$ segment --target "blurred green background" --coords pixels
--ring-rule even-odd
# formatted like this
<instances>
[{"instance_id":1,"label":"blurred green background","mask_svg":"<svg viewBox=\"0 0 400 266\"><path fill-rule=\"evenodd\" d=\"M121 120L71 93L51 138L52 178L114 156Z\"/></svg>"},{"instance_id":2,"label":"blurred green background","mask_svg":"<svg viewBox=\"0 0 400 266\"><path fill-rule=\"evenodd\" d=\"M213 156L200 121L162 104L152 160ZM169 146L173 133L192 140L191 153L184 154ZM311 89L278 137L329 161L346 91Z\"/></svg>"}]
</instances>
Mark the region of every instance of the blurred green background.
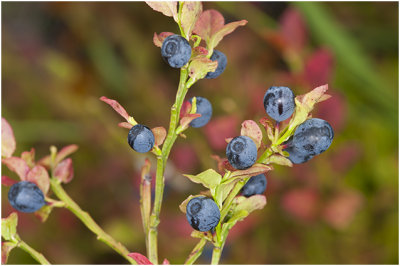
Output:
<instances>
[{"instance_id":1,"label":"blurred green background","mask_svg":"<svg viewBox=\"0 0 400 266\"><path fill-rule=\"evenodd\" d=\"M182 263L198 240L190 238L191 229L177 207L187 196L203 190L200 185L188 183L181 173L196 174L207 168L217 168L211 154L224 156L225 138L239 134L241 121L248 119L258 120L265 115L261 99L268 87L275 85L288 86L298 95L328 82L332 99L320 104L312 115L329 121L335 130L335 138L329 150L307 163L289 169L277 166L273 172L268 173L267 206L237 225L230 234L220 263L228 264L398 264L398 2L307 2L256 2L208 2L203 4L204 9L218 9L228 22L247 18L249 23L224 39L217 48L228 56L228 65L224 73L216 80L202 80L191 88L188 96L204 96L213 103L213 120L204 128L187 130L187 140L179 139L173 149L166 175L167 184L161 218L159 241L160 259L166 258L173 264ZM63 146L75 143L81 148L73 156L76 178L64 188L103 228L133 251L146 254L138 201L139 172L146 155L135 154L126 143L127 130L116 126L123 119L98 99L102 95L118 100L137 121L151 127L168 125L170 107L174 100L179 77L178 70L170 68L161 58L160 49L152 44L153 32L179 32L172 19L154 11L143 2L95 3L46 3L2 2L2 114L13 127L17 142L16 155L35 146L37 159L47 155L50 145ZM117 264L126 262L105 245L101 243L67 210L56 209L44 224L31 214L20 213L18 230L22 238L56 264ZM21 250L12 250L8 263L17 264L36 263L31 257ZM8 188L2 187L2 218L13 211L6 199ZM212 248L208 246L198 263L209 264ZM2 174L17 177L3 167Z\"/></svg>"}]
</instances>

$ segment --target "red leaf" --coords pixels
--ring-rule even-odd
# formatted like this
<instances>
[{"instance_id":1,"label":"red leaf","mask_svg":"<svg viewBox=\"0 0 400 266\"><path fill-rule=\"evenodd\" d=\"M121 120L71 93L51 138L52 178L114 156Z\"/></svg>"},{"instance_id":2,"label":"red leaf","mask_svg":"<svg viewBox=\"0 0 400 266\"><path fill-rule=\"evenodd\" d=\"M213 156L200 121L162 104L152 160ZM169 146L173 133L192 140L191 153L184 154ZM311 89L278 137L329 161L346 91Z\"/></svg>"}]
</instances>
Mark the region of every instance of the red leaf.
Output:
<instances>
[{"instance_id":1,"label":"red leaf","mask_svg":"<svg viewBox=\"0 0 400 266\"><path fill-rule=\"evenodd\" d=\"M195 119L202 116L200 115L202 114L197 114L197 113L195 114L187 114L183 117L182 117L180 121L180 126L181 124L182 128L187 128L190 123Z\"/></svg>"},{"instance_id":2,"label":"red leaf","mask_svg":"<svg viewBox=\"0 0 400 266\"><path fill-rule=\"evenodd\" d=\"M262 136L262 132L260 128L256 122L252 120L246 120L242 123L241 134L242 136L246 136L251 138L255 143L258 149L260 147L263 135Z\"/></svg>"},{"instance_id":3,"label":"red leaf","mask_svg":"<svg viewBox=\"0 0 400 266\"><path fill-rule=\"evenodd\" d=\"M153 39L153 43L156 44L154 45L161 48L162 46L162 44L165 38L171 35L174 35L174 33L170 32L161 32L160 34L154 33Z\"/></svg>"},{"instance_id":4,"label":"red leaf","mask_svg":"<svg viewBox=\"0 0 400 266\"><path fill-rule=\"evenodd\" d=\"M115 100L109 99L107 97L103 96L99 98L101 99L100 100L108 104L119 114L129 122L129 116L125 109Z\"/></svg>"},{"instance_id":5,"label":"red leaf","mask_svg":"<svg viewBox=\"0 0 400 266\"><path fill-rule=\"evenodd\" d=\"M129 254L128 255L128 256L134 259L138 264L139 265L153 265L153 263L151 263L147 257L139 253L131 253Z\"/></svg>"},{"instance_id":6,"label":"red leaf","mask_svg":"<svg viewBox=\"0 0 400 266\"><path fill-rule=\"evenodd\" d=\"M201 13L200 17L199 18L196 23L195 27L193 31L195 33L198 35L207 42L209 41L212 35L213 35L224 26L224 18L221 13L215 10L211 9L212 10L207 10Z\"/></svg>"},{"instance_id":7,"label":"red leaf","mask_svg":"<svg viewBox=\"0 0 400 266\"><path fill-rule=\"evenodd\" d=\"M161 145L164 141L167 133L165 128L163 127L156 127L152 129L151 129L154 135L155 139L155 144L153 145L157 146Z\"/></svg>"},{"instance_id":8,"label":"red leaf","mask_svg":"<svg viewBox=\"0 0 400 266\"><path fill-rule=\"evenodd\" d=\"M132 124L131 124L127 122L122 122L117 125L120 127L130 129L133 127Z\"/></svg>"},{"instance_id":9,"label":"red leaf","mask_svg":"<svg viewBox=\"0 0 400 266\"><path fill-rule=\"evenodd\" d=\"M2 180L1 181L2 185L8 186L12 186L13 184L17 183L17 181L8 177L9 176L2 176Z\"/></svg>"},{"instance_id":10,"label":"red leaf","mask_svg":"<svg viewBox=\"0 0 400 266\"><path fill-rule=\"evenodd\" d=\"M56 164L57 164L63 160L65 158L76 151L77 151L78 147L78 145L73 144L64 147L57 153L56 160Z\"/></svg>"},{"instance_id":11,"label":"red leaf","mask_svg":"<svg viewBox=\"0 0 400 266\"><path fill-rule=\"evenodd\" d=\"M14 152L16 147L16 143L12 127L10 125L6 120L7 119L2 118L1 133L1 156L4 157L11 157Z\"/></svg>"},{"instance_id":12,"label":"red leaf","mask_svg":"<svg viewBox=\"0 0 400 266\"><path fill-rule=\"evenodd\" d=\"M187 114L190 112L191 108L191 103L188 101L184 101L184 103L182 105L180 114L180 118L182 118Z\"/></svg>"},{"instance_id":13,"label":"red leaf","mask_svg":"<svg viewBox=\"0 0 400 266\"><path fill-rule=\"evenodd\" d=\"M332 53L327 49L322 49L317 51L308 58L305 64L304 75L305 80L309 83L311 87L315 87L329 82L332 76L334 61Z\"/></svg>"},{"instance_id":14,"label":"red leaf","mask_svg":"<svg viewBox=\"0 0 400 266\"><path fill-rule=\"evenodd\" d=\"M54 170L54 177L61 181L61 182L66 183L70 182L73 178L74 172L72 159L71 158L67 158L59 163Z\"/></svg>"},{"instance_id":15,"label":"red leaf","mask_svg":"<svg viewBox=\"0 0 400 266\"><path fill-rule=\"evenodd\" d=\"M46 169L42 166L41 165L37 165L28 172L26 180L35 183L42 191L44 195L46 195L48 191L50 186L50 182L48 173Z\"/></svg>"},{"instance_id":16,"label":"red leaf","mask_svg":"<svg viewBox=\"0 0 400 266\"><path fill-rule=\"evenodd\" d=\"M281 34L284 39L289 47L297 52L301 51L304 47L307 39L306 27L300 13L296 10L292 8L288 8L284 13L281 19Z\"/></svg>"},{"instance_id":17,"label":"red leaf","mask_svg":"<svg viewBox=\"0 0 400 266\"><path fill-rule=\"evenodd\" d=\"M26 162L22 159L18 157L9 157L11 158L6 158L2 159L2 162L12 171L16 173L17 173L21 180L26 180L27 173L28 173L30 169L29 168Z\"/></svg>"}]
</instances>

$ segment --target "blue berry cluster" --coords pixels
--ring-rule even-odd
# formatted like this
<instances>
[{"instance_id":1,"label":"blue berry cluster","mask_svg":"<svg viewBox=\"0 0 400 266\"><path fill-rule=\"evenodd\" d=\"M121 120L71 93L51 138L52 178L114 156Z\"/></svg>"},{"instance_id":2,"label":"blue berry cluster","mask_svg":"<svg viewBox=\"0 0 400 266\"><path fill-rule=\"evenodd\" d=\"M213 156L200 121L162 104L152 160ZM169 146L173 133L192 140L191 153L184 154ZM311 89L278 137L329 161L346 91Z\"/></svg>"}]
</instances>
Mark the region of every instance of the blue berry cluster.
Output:
<instances>
[{"instance_id":1,"label":"blue berry cluster","mask_svg":"<svg viewBox=\"0 0 400 266\"><path fill-rule=\"evenodd\" d=\"M216 203L211 199L203 196L199 196L191 199L188 203L186 207L186 216L189 223L194 229L200 231L204 232L212 230L218 225L220 218L220 212L218 207Z\"/></svg>"},{"instance_id":2,"label":"blue berry cluster","mask_svg":"<svg viewBox=\"0 0 400 266\"><path fill-rule=\"evenodd\" d=\"M43 207L46 204L43 193L40 189L35 183L27 181L20 181L20 182L13 184L10 189L8 193L8 199L12 207L20 212L31 213L36 211Z\"/></svg>"}]
</instances>

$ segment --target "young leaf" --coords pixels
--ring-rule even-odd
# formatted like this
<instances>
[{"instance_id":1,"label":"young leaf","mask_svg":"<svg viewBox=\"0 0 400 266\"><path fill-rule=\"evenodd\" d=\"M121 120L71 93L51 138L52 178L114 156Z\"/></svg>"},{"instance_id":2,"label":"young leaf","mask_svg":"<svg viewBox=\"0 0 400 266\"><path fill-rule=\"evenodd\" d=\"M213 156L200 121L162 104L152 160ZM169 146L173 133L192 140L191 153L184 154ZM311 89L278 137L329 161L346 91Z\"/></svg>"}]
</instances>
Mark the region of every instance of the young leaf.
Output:
<instances>
[{"instance_id":1,"label":"young leaf","mask_svg":"<svg viewBox=\"0 0 400 266\"><path fill-rule=\"evenodd\" d=\"M125 109L115 100L110 99L104 96L100 97L100 100L106 103L111 106L114 110L129 122L129 116Z\"/></svg>"},{"instance_id":2,"label":"young leaf","mask_svg":"<svg viewBox=\"0 0 400 266\"><path fill-rule=\"evenodd\" d=\"M76 151L77 151L78 147L76 144L72 144L64 147L57 153L55 160L55 166L65 158ZM48 168L49 168L51 163L50 160L50 155L48 155L39 160L38 164L42 165Z\"/></svg>"},{"instance_id":3,"label":"young leaf","mask_svg":"<svg viewBox=\"0 0 400 266\"><path fill-rule=\"evenodd\" d=\"M153 263L151 263L147 257L139 253L129 253L128 256L132 258L136 261L138 265L153 265Z\"/></svg>"},{"instance_id":4,"label":"young leaf","mask_svg":"<svg viewBox=\"0 0 400 266\"><path fill-rule=\"evenodd\" d=\"M10 158L6 158L2 159L2 162L12 171L16 173L17 173L21 180L26 180L26 177L29 170L30 170L27 164L23 159L16 157L8 157Z\"/></svg>"},{"instance_id":5,"label":"young leaf","mask_svg":"<svg viewBox=\"0 0 400 266\"><path fill-rule=\"evenodd\" d=\"M219 184L215 189L215 199L217 204L220 209L222 208L222 204L236 183L237 182L233 182L225 183L226 182Z\"/></svg>"},{"instance_id":6,"label":"young leaf","mask_svg":"<svg viewBox=\"0 0 400 266\"><path fill-rule=\"evenodd\" d=\"M201 14L195 25L193 32L200 36L203 40L205 40L207 44L209 43L212 36L219 30L223 28L224 24L224 18L221 13L215 10L211 9L212 10L207 10L201 13Z\"/></svg>"},{"instance_id":7,"label":"young leaf","mask_svg":"<svg viewBox=\"0 0 400 266\"><path fill-rule=\"evenodd\" d=\"M271 164L272 163L281 165L286 166L292 167L293 165L291 161L287 158L279 154L274 154L270 156L269 157L267 163Z\"/></svg>"},{"instance_id":8,"label":"young leaf","mask_svg":"<svg viewBox=\"0 0 400 266\"><path fill-rule=\"evenodd\" d=\"M208 44L208 48L211 49L212 49L218 45L219 43L224 37L225 36L233 32L237 27L246 25L248 21L246 20L242 20L240 21L232 22L228 24L227 24L221 29L214 34L211 38L209 43Z\"/></svg>"},{"instance_id":9,"label":"young leaf","mask_svg":"<svg viewBox=\"0 0 400 266\"><path fill-rule=\"evenodd\" d=\"M266 117L264 117L259 120L259 121L264 127L267 133L268 140L269 139L272 143L274 140L274 126L270 120Z\"/></svg>"},{"instance_id":10,"label":"young leaf","mask_svg":"<svg viewBox=\"0 0 400 266\"><path fill-rule=\"evenodd\" d=\"M9 176L2 176L1 183L3 185L7 186L11 186L16 183L17 183L17 181L8 177Z\"/></svg>"},{"instance_id":11,"label":"young leaf","mask_svg":"<svg viewBox=\"0 0 400 266\"><path fill-rule=\"evenodd\" d=\"M27 175L26 180L34 183L41 189L44 195L46 195L50 187L50 183L49 176L47 171L43 166L39 165L37 165L29 171Z\"/></svg>"},{"instance_id":12,"label":"young leaf","mask_svg":"<svg viewBox=\"0 0 400 266\"><path fill-rule=\"evenodd\" d=\"M206 48L199 46L196 47L192 49L192 54L191 58L192 60L196 58L203 58L208 55L208 50Z\"/></svg>"},{"instance_id":13,"label":"young leaf","mask_svg":"<svg viewBox=\"0 0 400 266\"><path fill-rule=\"evenodd\" d=\"M155 144L153 145L157 146L161 145L164 141L167 133L165 128L163 127L156 127L152 129L151 129L154 135L155 139Z\"/></svg>"},{"instance_id":14,"label":"young leaf","mask_svg":"<svg viewBox=\"0 0 400 266\"><path fill-rule=\"evenodd\" d=\"M26 151L22 152L21 157L27 164L30 168L34 167L35 163L35 149L33 148L32 147L31 151Z\"/></svg>"},{"instance_id":15,"label":"young leaf","mask_svg":"<svg viewBox=\"0 0 400 266\"><path fill-rule=\"evenodd\" d=\"M255 210L265 208L263 207L267 204L266 197L263 195L254 195L248 198L247 198L243 196L240 196L234 199L234 205L235 203L234 212L238 212L242 210L244 210L248 212L249 213L253 212Z\"/></svg>"},{"instance_id":16,"label":"young leaf","mask_svg":"<svg viewBox=\"0 0 400 266\"><path fill-rule=\"evenodd\" d=\"M5 240L9 241L13 241L17 235L17 231L16 229L18 221L18 216L16 212L12 212L7 218L2 218L1 221L1 235Z\"/></svg>"},{"instance_id":17,"label":"young leaf","mask_svg":"<svg viewBox=\"0 0 400 266\"><path fill-rule=\"evenodd\" d=\"M48 205L46 205L44 206L37 211L33 214L43 223L45 222L50 214L54 207L55 206Z\"/></svg>"},{"instance_id":18,"label":"young leaf","mask_svg":"<svg viewBox=\"0 0 400 266\"><path fill-rule=\"evenodd\" d=\"M190 62L189 69L189 75L192 79L196 80L200 80L206 76L208 72L214 72L216 69L218 65L218 61L213 61L207 58L204 58L198 57L194 59Z\"/></svg>"},{"instance_id":19,"label":"young leaf","mask_svg":"<svg viewBox=\"0 0 400 266\"><path fill-rule=\"evenodd\" d=\"M54 170L54 177L64 183L69 183L73 178L74 174L73 163L71 158L67 158L59 163Z\"/></svg>"},{"instance_id":20,"label":"young leaf","mask_svg":"<svg viewBox=\"0 0 400 266\"><path fill-rule=\"evenodd\" d=\"M232 180L233 178L242 177L253 176L264 173L265 173L273 168L269 166L264 164L256 163L251 167L247 169L243 170L239 170L232 172L231 176L230 176L229 180Z\"/></svg>"},{"instance_id":21,"label":"young leaf","mask_svg":"<svg viewBox=\"0 0 400 266\"><path fill-rule=\"evenodd\" d=\"M196 183L200 183L204 186L208 188L213 189L218 185L220 184L222 176L216 172L216 171L212 169L209 169L197 175L183 175L189 178L192 182Z\"/></svg>"},{"instance_id":22,"label":"young leaf","mask_svg":"<svg viewBox=\"0 0 400 266\"><path fill-rule=\"evenodd\" d=\"M120 127L130 129L132 128L132 124L131 124L127 122L121 122L117 125Z\"/></svg>"},{"instance_id":23,"label":"young leaf","mask_svg":"<svg viewBox=\"0 0 400 266\"><path fill-rule=\"evenodd\" d=\"M263 135L262 136L262 132L260 128L256 122L252 120L245 120L242 124L241 131L241 135L244 136L250 137L253 140L257 147L257 149L260 147Z\"/></svg>"},{"instance_id":24,"label":"young leaf","mask_svg":"<svg viewBox=\"0 0 400 266\"><path fill-rule=\"evenodd\" d=\"M185 36L189 39L195 26L195 24L199 17L202 11L202 4L201 2L193 1L184 1L182 4L182 11L180 20L181 26L183 30Z\"/></svg>"},{"instance_id":25,"label":"young leaf","mask_svg":"<svg viewBox=\"0 0 400 266\"><path fill-rule=\"evenodd\" d=\"M170 32L161 32L160 34L154 33L153 40L154 45L161 48L162 46L162 42L163 44L164 39L171 35L174 35L174 33Z\"/></svg>"},{"instance_id":26,"label":"young leaf","mask_svg":"<svg viewBox=\"0 0 400 266\"><path fill-rule=\"evenodd\" d=\"M180 127L181 125L182 129L184 129L188 128L189 124L195 119L202 116L200 115L202 114L186 114L185 116L180 119Z\"/></svg>"},{"instance_id":27,"label":"young leaf","mask_svg":"<svg viewBox=\"0 0 400 266\"><path fill-rule=\"evenodd\" d=\"M179 209L184 213L186 213L186 207L188 203L191 199L197 197L202 196L204 195L199 195L200 194L196 195L191 195L184 200L179 206Z\"/></svg>"},{"instance_id":28,"label":"young leaf","mask_svg":"<svg viewBox=\"0 0 400 266\"><path fill-rule=\"evenodd\" d=\"M10 125L6 120L7 119L2 118L1 133L1 156L6 158L11 157L14 152L16 148L16 143L12 127Z\"/></svg>"},{"instance_id":29,"label":"young leaf","mask_svg":"<svg viewBox=\"0 0 400 266\"><path fill-rule=\"evenodd\" d=\"M166 16L173 17L176 22L178 22L178 18L177 1L146 1L146 4L150 6L153 10L163 13Z\"/></svg>"},{"instance_id":30,"label":"young leaf","mask_svg":"<svg viewBox=\"0 0 400 266\"><path fill-rule=\"evenodd\" d=\"M13 248L17 246L17 243L13 242L2 242L1 255L1 262L2 264L6 264L8 259L9 254Z\"/></svg>"}]
</instances>

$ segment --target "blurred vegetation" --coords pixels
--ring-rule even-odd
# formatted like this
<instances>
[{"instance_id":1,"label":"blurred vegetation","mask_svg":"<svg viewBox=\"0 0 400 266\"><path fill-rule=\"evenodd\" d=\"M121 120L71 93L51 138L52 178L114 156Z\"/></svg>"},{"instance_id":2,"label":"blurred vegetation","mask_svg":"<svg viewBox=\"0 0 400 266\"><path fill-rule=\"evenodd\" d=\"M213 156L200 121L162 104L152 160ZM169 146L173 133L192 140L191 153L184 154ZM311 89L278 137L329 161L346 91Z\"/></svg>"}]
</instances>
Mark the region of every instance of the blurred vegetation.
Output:
<instances>
[{"instance_id":1,"label":"blurred vegetation","mask_svg":"<svg viewBox=\"0 0 400 266\"><path fill-rule=\"evenodd\" d=\"M247 19L249 23L224 39L218 48L228 56L228 68L218 79L200 81L189 91L189 96L207 97L213 104L214 116L209 125L202 129L188 129L186 140L180 138L173 150L166 174L167 184L161 218L159 252L173 264L182 263L197 241L190 236L191 229L177 205L189 195L201 190L199 185L189 183L180 173L195 174L207 168L217 168L210 154L224 155L224 138L238 135L241 121L249 119L257 120L265 115L261 100L267 88L273 85L290 86L298 95L328 82L333 98L320 104L314 115L330 122L335 130L335 139L329 150L306 164L289 169L278 167L268 175L267 206L237 225L229 237L221 263L274 264L398 264L398 3L392 2L307 2L252 3L206 2L203 9L218 9L227 21ZM170 31L179 32L173 20L155 12L142 2L94 3L52 3L2 2L2 114L12 125L17 141L17 155L35 146L37 158L45 156L50 145L63 146L76 142L80 148L73 157L76 178L64 188L108 232L128 246L131 251L146 253L138 203L139 172L145 156L133 152L126 142L127 130L116 126L121 119L111 108L98 100L102 95L118 100L137 121L152 127L169 125L169 109L173 102L178 82L178 70L169 68L162 60L159 49L151 43L154 32ZM101 243L74 217L66 210L56 209L44 225L31 214L20 214L19 234L30 245L44 254L51 262L59 264L117 264L126 262ZM10 254L9 263L16 264L36 263L26 253L15 250ZM8 188L2 187L2 217L6 217L12 210L6 199ZM209 264L211 257L211 249L207 248L198 262ZM1 174L17 178L4 167Z\"/></svg>"}]
</instances>

